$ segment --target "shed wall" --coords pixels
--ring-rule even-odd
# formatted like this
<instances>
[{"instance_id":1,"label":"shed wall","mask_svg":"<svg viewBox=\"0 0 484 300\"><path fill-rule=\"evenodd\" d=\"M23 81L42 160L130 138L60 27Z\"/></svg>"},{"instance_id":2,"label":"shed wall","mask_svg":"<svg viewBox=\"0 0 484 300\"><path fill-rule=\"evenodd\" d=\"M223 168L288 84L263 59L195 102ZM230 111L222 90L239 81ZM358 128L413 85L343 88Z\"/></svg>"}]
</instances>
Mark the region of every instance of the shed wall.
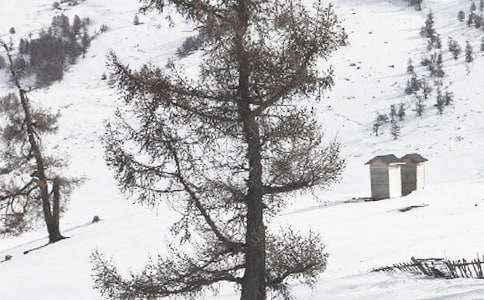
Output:
<instances>
[{"instance_id":1,"label":"shed wall","mask_svg":"<svg viewBox=\"0 0 484 300\"><path fill-rule=\"evenodd\" d=\"M407 163L401 167L401 179L402 193L403 195L407 195L416 190L417 188L417 166L414 164L409 162L405 162Z\"/></svg>"},{"instance_id":2,"label":"shed wall","mask_svg":"<svg viewBox=\"0 0 484 300\"><path fill-rule=\"evenodd\" d=\"M388 168L384 165L371 165L370 168L371 188L372 198L377 200L389 198L390 197L389 180L389 173Z\"/></svg>"},{"instance_id":3,"label":"shed wall","mask_svg":"<svg viewBox=\"0 0 484 300\"><path fill-rule=\"evenodd\" d=\"M417 181L416 188L417 190L421 190L424 188L425 182L425 172L424 163L419 163L416 167L416 173Z\"/></svg>"}]
</instances>

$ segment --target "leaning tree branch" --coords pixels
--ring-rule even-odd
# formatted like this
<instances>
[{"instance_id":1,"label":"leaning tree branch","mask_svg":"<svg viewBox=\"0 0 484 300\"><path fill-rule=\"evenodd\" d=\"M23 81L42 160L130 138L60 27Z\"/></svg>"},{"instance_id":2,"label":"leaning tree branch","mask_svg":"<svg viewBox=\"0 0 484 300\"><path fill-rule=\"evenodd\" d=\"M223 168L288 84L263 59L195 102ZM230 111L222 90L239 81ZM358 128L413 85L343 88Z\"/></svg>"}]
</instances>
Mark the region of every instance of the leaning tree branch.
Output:
<instances>
[{"instance_id":1,"label":"leaning tree branch","mask_svg":"<svg viewBox=\"0 0 484 300\"><path fill-rule=\"evenodd\" d=\"M215 222L209 214L207 210L202 203L201 200L186 179L182 174L183 173L181 164L178 152L175 148L171 142L169 137L163 132L165 136L166 140L166 144L168 149L173 157L177 172L176 176L179 181L187 192L207 224L220 242L222 242L227 248L227 250L233 253L239 253L245 245L244 243L233 241L224 234L221 229L217 226Z\"/></svg>"}]
</instances>

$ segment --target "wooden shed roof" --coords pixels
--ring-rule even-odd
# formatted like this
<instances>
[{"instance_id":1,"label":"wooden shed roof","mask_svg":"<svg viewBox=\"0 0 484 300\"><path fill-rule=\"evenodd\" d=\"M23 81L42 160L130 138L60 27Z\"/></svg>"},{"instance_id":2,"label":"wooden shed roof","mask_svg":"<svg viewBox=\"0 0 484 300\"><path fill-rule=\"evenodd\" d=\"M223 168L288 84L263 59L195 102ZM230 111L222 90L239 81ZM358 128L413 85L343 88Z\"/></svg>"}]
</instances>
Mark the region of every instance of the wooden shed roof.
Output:
<instances>
[{"instance_id":1,"label":"wooden shed roof","mask_svg":"<svg viewBox=\"0 0 484 300\"><path fill-rule=\"evenodd\" d=\"M372 159L367 162L366 165L371 164L377 161L379 161L388 164L401 163L401 160L393 154L388 154L390 155L386 155L376 156Z\"/></svg>"},{"instance_id":2,"label":"wooden shed roof","mask_svg":"<svg viewBox=\"0 0 484 300\"><path fill-rule=\"evenodd\" d=\"M406 155L401 158L402 161L407 160L409 160L415 163L420 163L428 161L429 160L425 158L419 154L415 153L411 153Z\"/></svg>"}]
</instances>

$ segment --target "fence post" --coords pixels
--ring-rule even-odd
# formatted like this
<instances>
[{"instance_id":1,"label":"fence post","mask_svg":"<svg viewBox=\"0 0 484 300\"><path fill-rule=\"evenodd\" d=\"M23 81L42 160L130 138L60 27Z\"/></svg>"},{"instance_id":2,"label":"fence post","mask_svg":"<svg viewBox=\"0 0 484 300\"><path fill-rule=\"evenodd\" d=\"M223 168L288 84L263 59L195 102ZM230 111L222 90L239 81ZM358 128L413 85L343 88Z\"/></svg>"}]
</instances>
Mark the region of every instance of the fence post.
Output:
<instances>
[{"instance_id":1,"label":"fence post","mask_svg":"<svg viewBox=\"0 0 484 300\"><path fill-rule=\"evenodd\" d=\"M423 274L423 275L430 276L432 275L426 270L426 269L423 264L413 257L411 257L411 259L412 261Z\"/></svg>"}]
</instances>

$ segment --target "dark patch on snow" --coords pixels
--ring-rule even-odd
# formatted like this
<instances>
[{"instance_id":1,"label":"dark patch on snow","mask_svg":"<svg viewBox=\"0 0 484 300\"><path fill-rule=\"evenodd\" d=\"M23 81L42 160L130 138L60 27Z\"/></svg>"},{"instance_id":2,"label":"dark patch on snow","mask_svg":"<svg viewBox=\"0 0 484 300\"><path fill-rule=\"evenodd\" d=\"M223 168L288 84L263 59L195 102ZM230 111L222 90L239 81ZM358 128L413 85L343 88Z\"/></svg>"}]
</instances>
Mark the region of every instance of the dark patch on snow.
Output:
<instances>
[{"instance_id":1,"label":"dark patch on snow","mask_svg":"<svg viewBox=\"0 0 484 300\"><path fill-rule=\"evenodd\" d=\"M424 205L414 205L402 208L397 211L402 212L407 212L413 209L425 207L429 206L426 204L422 204Z\"/></svg>"}]
</instances>

